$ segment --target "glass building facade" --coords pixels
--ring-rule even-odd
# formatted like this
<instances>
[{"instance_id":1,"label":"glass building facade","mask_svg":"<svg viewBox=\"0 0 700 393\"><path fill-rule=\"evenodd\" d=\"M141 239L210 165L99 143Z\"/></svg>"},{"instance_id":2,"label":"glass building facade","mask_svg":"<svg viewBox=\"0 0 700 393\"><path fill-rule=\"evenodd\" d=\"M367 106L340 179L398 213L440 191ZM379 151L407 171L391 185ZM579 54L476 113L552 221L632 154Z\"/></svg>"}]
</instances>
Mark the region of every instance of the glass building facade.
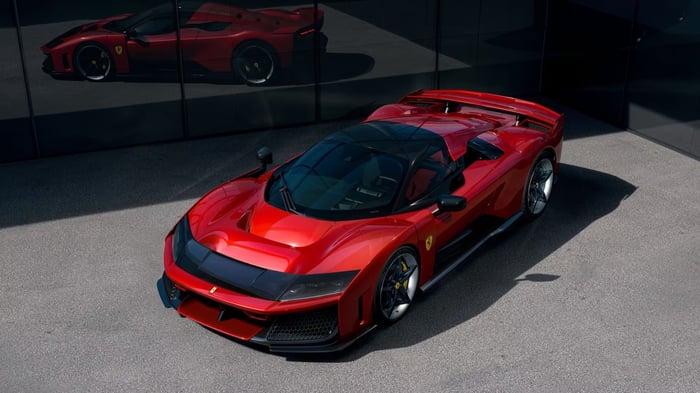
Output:
<instances>
[{"instance_id":1,"label":"glass building facade","mask_svg":"<svg viewBox=\"0 0 700 393\"><path fill-rule=\"evenodd\" d=\"M699 155L700 141L698 134L700 88L698 84L698 0L672 0L661 6L650 0L601 1L495 0L447 0L249 1L77 0L70 2L27 0L0 0L0 162L148 143L243 132L361 116L418 88L460 88L523 96L544 93L691 154Z\"/></svg>"},{"instance_id":2,"label":"glass building facade","mask_svg":"<svg viewBox=\"0 0 700 393\"><path fill-rule=\"evenodd\" d=\"M545 60L543 71L543 89L546 94L593 115L700 159L700 0L623 0L615 1L593 0L569 0L559 2L553 0L548 8Z\"/></svg>"}]
</instances>

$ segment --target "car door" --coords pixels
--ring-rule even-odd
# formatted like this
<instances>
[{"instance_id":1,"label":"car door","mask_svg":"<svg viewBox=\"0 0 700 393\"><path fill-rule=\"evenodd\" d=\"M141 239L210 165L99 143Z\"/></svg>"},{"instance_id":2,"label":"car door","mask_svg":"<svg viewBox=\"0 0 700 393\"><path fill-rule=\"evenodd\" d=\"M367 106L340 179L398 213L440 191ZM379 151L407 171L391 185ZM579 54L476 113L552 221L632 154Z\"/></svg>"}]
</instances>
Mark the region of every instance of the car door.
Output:
<instances>
[{"instance_id":1,"label":"car door","mask_svg":"<svg viewBox=\"0 0 700 393\"><path fill-rule=\"evenodd\" d=\"M464 178L459 170L460 163L452 161L444 145L435 144L427 147L421 156L416 161L409 172L407 181L403 191L403 201L409 206L421 206L426 214L417 229L420 237L424 240L425 251L434 252L449 243L461 230L458 223L463 222L468 210L464 209L443 214L432 215L440 195L451 194L458 190L460 186L464 184Z\"/></svg>"},{"instance_id":2,"label":"car door","mask_svg":"<svg viewBox=\"0 0 700 393\"><path fill-rule=\"evenodd\" d=\"M177 39L175 19L171 13L157 14L134 25L127 33L127 51L131 69L135 72L152 72L156 71L169 70L174 73L177 69Z\"/></svg>"},{"instance_id":3,"label":"car door","mask_svg":"<svg viewBox=\"0 0 700 393\"><path fill-rule=\"evenodd\" d=\"M406 197L410 203L417 203L425 206L423 219L419 220L416 228L419 236L419 246L425 247L421 251L433 257L436 264L432 267L426 266L428 270L434 269L432 274L437 274L458 256L462 254L483 237L483 232L488 232L490 225L498 223L478 222L489 202L490 191L493 185L486 185L483 181L475 181L469 177L470 168L465 168L464 158L453 162L445 149L434 149L434 151L426 155L421 162L417 162L405 189ZM443 195L452 195L466 198L465 208L438 212L436 203ZM413 202L410 198L417 198Z\"/></svg>"}]
</instances>

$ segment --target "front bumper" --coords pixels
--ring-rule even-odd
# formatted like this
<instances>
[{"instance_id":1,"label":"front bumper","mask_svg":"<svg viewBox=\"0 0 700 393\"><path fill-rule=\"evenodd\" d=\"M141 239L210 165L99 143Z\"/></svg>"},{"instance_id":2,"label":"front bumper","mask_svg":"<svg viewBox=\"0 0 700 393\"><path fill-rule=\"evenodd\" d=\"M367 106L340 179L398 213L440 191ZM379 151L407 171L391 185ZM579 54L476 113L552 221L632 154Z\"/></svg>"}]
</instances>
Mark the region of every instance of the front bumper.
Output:
<instances>
[{"instance_id":1,"label":"front bumper","mask_svg":"<svg viewBox=\"0 0 700 393\"><path fill-rule=\"evenodd\" d=\"M54 75L58 74L58 73L54 64L51 54L45 54L45 58L42 64L42 70L46 73L50 75Z\"/></svg>"},{"instance_id":2,"label":"front bumper","mask_svg":"<svg viewBox=\"0 0 700 393\"><path fill-rule=\"evenodd\" d=\"M50 75L54 76L58 76L72 74L73 71L70 59L69 58L70 56L66 53L61 53L60 56L57 54L55 55L51 52L44 52L45 57L42 63L42 71Z\"/></svg>"},{"instance_id":3,"label":"front bumper","mask_svg":"<svg viewBox=\"0 0 700 393\"><path fill-rule=\"evenodd\" d=\"M334 352L342 350L373 329L375 326L370 326L348 340L340 340L338 325L338 305L324 306L317 309L278 314L269 314L254 312L222 303L192 291L183 289L164 273L157 285L161 299L166 307L175 308L181 316L186 317L208 328L228 336L244 341L267 347L270 352L281 353L317 353Z\"/></svg>"},{"instance_id":4,"label":"front bumper","mask_svg":"<svg viewBox=\"0 0 700 393\"><path fill-rule=\"evenodd\" d=\"M44 60L42 64L42 70L47 73L50 74L55 73L55 68L50 54L46 54Z\"/></svg>"},{"instance_id":5,"label":"front bumper","mask_svg":"<svg viewBox=\"0 0 700 393\"><path fill-rule=\"evenodd\" d=\"M368 288L361 286L349 290L342 277L339 286L346 289L338 293L333 286L329 292L322 292L317 296L282 299L294 288L303 288L308 277L317 278L324 275L314 275L304 276L268 270L221 255L203 246L193 238L186 216L165 239L164 256L164 274L157 284L164 306L175 308L179 314L222 334L268 347L272 352L329 352L341 350L371 329L371 323ZM347 279L352 279L357 272L332 273L334 278L350 275Z\"/></svg>"}]
</instances>

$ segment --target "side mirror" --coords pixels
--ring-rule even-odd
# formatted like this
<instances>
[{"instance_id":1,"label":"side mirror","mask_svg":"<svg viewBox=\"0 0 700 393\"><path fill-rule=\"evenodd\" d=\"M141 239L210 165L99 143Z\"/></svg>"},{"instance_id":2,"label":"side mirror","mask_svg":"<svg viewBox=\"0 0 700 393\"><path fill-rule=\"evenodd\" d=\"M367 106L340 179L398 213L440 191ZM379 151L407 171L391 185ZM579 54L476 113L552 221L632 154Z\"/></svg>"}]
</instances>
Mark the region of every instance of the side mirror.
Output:
<instances>
[{"instance_id":1,"label":"side mirror","mask_svg":"<svg viewBox=\"0 0 700 393\"><path fill-rule=\"evenodd\" d=\"M126 34L127 39L130 40L134 41L143 46L148 46L149 44L145 37L142 36L132 30L133 31L128 31Z\"/></svg>"},{"instance_id":2,"label":"side mirror","mask_svg":"<svg viewBox=\"0 0 700 393\"><path fill-rule=\"evenodd\" d=\"M438 214L441 212L457 211L462 210L466 208L467 202L466 198L458 196L446 194L438 196L437 206L437 210L432 213L434 214Z\"/></svg>"},{"instance_id":3,"label":"side mirror","mask_svg":"<svg viewBox=\"0 0 700 393\"><path fill-rule=\"evenodd\" d=\"M272 163L273 161L272 151L267 147L261 147L257 152L257 158L260 163L261 167L261 172L265 172L267 168L267 165Z\"/></svg>"}]
</instances>

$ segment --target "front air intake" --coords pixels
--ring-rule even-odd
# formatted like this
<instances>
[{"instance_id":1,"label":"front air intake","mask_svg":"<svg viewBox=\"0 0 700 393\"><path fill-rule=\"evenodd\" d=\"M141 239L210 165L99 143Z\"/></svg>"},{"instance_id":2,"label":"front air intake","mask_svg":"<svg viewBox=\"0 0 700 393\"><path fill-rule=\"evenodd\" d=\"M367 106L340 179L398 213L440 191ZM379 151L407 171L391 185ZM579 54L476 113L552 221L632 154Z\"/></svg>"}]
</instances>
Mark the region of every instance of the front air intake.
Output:
<instances>
[{"instance_id":1,"label":"front air intake","mask_svg":"<svg viewBox=\"0 0 700 393\"><path fill-rule=\"evenodd\" d=\"M320 310L307 313L281 316L275 319L268 331L267 336L267 340L271 343L277 344L286 343L318 343L330 340L338 334L338 324L337 311L334 307L329 309Z\"/></svg>"}]
</instances>

